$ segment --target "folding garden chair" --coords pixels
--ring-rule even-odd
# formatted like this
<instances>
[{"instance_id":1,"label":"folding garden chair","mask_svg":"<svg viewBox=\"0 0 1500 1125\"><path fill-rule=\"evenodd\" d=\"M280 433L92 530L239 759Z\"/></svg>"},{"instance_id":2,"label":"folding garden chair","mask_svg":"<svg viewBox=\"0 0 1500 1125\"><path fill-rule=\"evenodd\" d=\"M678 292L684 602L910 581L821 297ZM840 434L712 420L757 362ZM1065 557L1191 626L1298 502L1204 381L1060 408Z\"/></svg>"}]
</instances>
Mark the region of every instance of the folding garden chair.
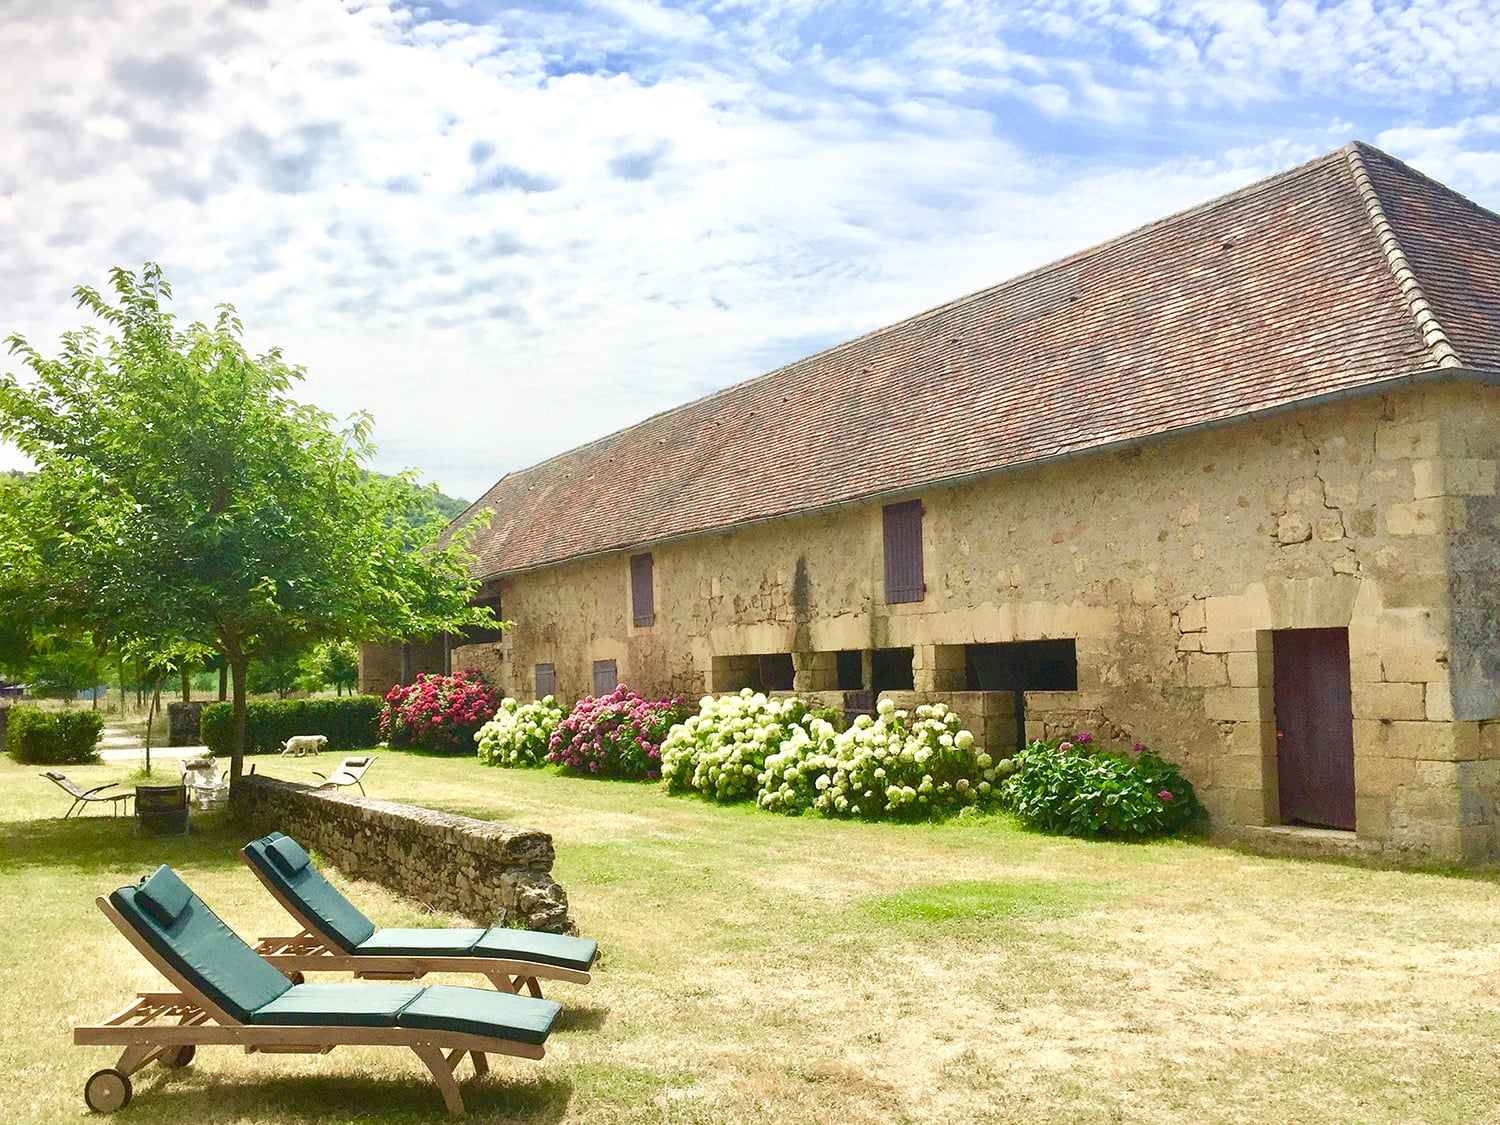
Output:
<instances>
[{"instance_id":1,"label":"folding garden chair","mask_svg":"<svg viewBox=\"0 0 1500 1125\"><path fill-rule=\"evenodd\" d=\"M76 811L82 817L82 810L92 803L110 802L112 815L118 815L122 805L127 805L133 794L129 792L106 794L101 791L115 787L119 783L111 782L86 790L82 789L62 773L55 771L44 771L39 775L55 783L74 798L73 803L64 815L64 820Z\"/></svg>"},{"instance_id":2,"label":"folding garden chair","mask_svg":"<svg viewBox=\"0 0 1500 1125\"><path fill-rule=\"evenodd\" d=\"M96 904L134 947L173 984L175 991L146 993L103 1023L75 1027L74 1044L123 1047L116 1065L95 1072L85 1083L85 1102L96 1112L112 1112L128 1103L132 1095L131 1075L155 1059L167 1066L186 1066L199 1045L236 1045L250 1052L325 1053L343 1044L409 1047L430 1071L450 1112L459 1117L465 1112L454 1072L467 1056L477 1076L487 1072L487 1053L539 1059L561 1007L547 1000L478 988L387 984L294 984L243 943L165 864L138 883L99 897Z\"/></svg>"},{"instance_id":3,"label":"folding garden chair","mask_svg":"<svg viewBox=\"0 0 1500 1125\"><path fill-rule=\"evenodd\" d=\"M219 807L227 799L230 787L228 780L223 777L215 761L210 757L192 759L185 759L181 762L183 781L191 798L202 811Z\"/></svg>"},{"instance_id":4,"label":"folding garden chair","mask_svg":"<svg viewBox=\"0 0 1500 1125\"><path fill-rule=\"evenodd\" d=\"M359 787L361 794L365 792L362 785L362 777L373 763L375 755L352 755L344 758L339 767L331 774L326 776L314 770L315 776L326 779L314 788L318 789L339 788L353 784Z\"/></svg>"},{"instance_id":5,"label":"folding garden chair","mask_svg":"<svg viewBox=\"0 0 1500 1125\"><path fill-rule=\"evenodd\" d=\"M419 979L431 972L481 973L499 989L517 993L524 987L534 996L541 997L540 979L588 984L598 951L596 941L566 935L498 927L462 929L426 928L378 929L312 865L306 852L289 836L276 832L242 847L241 856L265 886L304 929L294 937L260 937L254 950L295 980L302 971L352 971L357 978Z\"/></svg>"}]
</instances>

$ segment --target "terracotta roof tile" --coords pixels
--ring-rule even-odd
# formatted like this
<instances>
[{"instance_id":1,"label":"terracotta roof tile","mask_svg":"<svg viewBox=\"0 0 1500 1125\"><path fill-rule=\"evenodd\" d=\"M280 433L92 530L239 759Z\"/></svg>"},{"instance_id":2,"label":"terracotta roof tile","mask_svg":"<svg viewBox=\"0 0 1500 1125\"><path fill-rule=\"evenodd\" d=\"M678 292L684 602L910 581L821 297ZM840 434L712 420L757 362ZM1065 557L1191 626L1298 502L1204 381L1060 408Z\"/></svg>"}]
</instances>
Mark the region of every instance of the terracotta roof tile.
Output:
<instances>
[{"instance_id":1,"label":"terracotta roof tile","mask_svg":"<svg viewBox=\"0 0 1500 1125\"><path fill-rule=\"evenodd\" d=\"M1265 409L1449 363L1500 370L1500 219L1379 151L1356 144L1069 258L769 372L503 478L470 511L493 508L494 522L479 538L477 573L484 577L920 487Z\"/></svg>"}]
</instances>

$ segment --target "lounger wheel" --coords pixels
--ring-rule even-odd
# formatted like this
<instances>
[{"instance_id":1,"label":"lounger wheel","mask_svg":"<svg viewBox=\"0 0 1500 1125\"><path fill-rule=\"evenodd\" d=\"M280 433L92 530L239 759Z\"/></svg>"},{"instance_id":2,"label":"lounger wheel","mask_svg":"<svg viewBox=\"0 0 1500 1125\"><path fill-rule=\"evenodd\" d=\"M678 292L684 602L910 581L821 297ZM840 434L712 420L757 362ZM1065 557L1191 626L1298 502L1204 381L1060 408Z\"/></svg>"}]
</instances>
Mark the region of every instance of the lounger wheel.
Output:
<instances>
[{"instance_id":1,"label":"lounger wheel","mask_svg":"<svg viewBox=\"0 0 1500 1125\"><path fill-rule=\"evenodd\" d=\"M132 1096L132 1085L128 1076L115 1068L106 1068L95 1072L86 1082L84 1093L85 1100L90 1110L100 1113L113 1113L128 1104Z\"/></svg>"},{"instance_id":2,"label":"lounger wheel","mask_svg":"<svg viewBox=\"0 0 1500 1125\"><path fill-rule=\"evenodd\" d=\"M189 1065L195 1056L197 1047L193 1044L187 1044L165 1050L159 1057L160 1062L165 1066L171 1068L180 1068Z\"/></svg>"}]
</instances>

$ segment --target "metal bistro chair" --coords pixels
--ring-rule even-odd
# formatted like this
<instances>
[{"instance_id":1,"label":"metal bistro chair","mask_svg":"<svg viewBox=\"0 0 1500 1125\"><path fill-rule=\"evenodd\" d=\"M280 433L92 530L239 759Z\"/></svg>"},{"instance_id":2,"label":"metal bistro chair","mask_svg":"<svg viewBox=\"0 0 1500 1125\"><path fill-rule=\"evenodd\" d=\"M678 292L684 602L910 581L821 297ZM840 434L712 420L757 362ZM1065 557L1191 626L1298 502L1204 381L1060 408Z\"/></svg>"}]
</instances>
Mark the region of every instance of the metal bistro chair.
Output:
<instances>
[{"instance_id":1,"label":"metal bistro chair","mask_svg":"<svg viewBox=\"0 0 1500 1125\"><path fill-rule=\"evenodd\" d=\"M145 785L136 787L135 827L138 832L144 832L149 835L187 834L189 830L189 807L186 785L151 786Z\"/></svg>"}]
</instances>

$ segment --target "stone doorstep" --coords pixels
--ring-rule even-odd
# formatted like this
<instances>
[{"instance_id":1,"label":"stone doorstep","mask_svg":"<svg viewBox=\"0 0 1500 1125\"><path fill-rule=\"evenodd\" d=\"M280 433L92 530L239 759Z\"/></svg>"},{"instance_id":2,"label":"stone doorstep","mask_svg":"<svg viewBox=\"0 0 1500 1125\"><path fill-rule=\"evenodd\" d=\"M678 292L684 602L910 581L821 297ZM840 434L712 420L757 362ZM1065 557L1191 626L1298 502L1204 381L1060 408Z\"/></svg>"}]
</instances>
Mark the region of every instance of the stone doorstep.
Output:
<instances>
[{"instance_id":1,"label":"stone doorstep","mask_svg":"<svg viewBox=\"0 0 1500 1125\"><path fill-rule=\"evenodd\" d=\"M1353 831L1286 825L1255 826L1241 825L1227 827L1217 834L1228 842L1246 847L1258 853L1293 858L1333 859L1366 857L1377 854L1380 850L1377 843L1359 839Z\"/></svg>"}]
</instances>

